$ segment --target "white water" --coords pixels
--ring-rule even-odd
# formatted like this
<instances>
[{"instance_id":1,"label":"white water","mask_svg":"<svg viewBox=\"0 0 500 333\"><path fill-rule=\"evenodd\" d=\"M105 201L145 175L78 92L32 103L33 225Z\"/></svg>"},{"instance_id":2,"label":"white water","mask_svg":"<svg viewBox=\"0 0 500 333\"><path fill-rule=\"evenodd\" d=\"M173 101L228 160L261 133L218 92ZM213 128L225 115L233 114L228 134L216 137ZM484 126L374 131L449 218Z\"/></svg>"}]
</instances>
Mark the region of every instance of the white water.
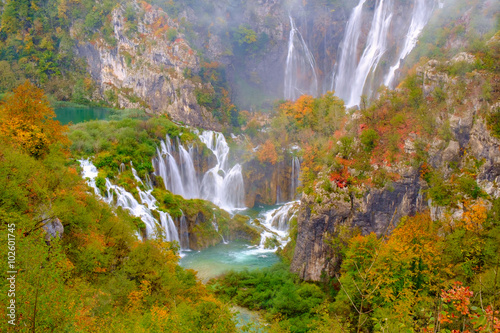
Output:
<instances>
[{"instance_id":1,"label":"white water","mask_svg":"<svg viewBox=\"0 0 500 333\"><path fill-rule=\"evenodd\" d=\"M284 98L287 100L295 100L300 96L306 94L314 96L317 96L318 92L318 82L316 70L316 64L314 58L301 34L296 27L293 19L290 15L289 18L291 27L289 36L288 51L285 71L284 94Z\"/></svg>"},{"instance_id":2,"label":"white water","mask_svg":"<svg viewBox=\"0 0 500 333\"><path fill-rule=\"evenodd\" d=\"M262 232L259 246L249 247L249 253L254 254L273 252L277 251L277 247L266 249L265 244L267 239L271 239L275 238L278 242L279 246L283 248L289 240L289 222L295 214L299 205L299 201L293 201L271 210L263 211L258 217L260 224L266 229Z\"/></svg>"},{"instance_id":3,"label":"white water","mask_svg":"<svg viewBox=\"0 0 500 333\"><path fill-rule=\"evenodd\" d=\"M159 211L160 222L152 215L152 210L157 210L156 199L151 195L152 188L146 191L142 191L138 186L137 189L141 202L140 204L133 195L120 186L112 184L109 179L106 179L106 194L102 196L96 185L95 180L98 174L97 168L88 160L79 160L83 170L82 178L87 179L87 184L94 189L96 195L109 204L117 207L121 207L130 212L131 215L138 217L143 221L146 227L146 237L155 238L158 231L162 233L166 241L177 241L180 245L179 234L175 225L170 215L165 212ZM141 184L148 186L138 177L135 169L131 167L134 178ZM121 171L125 171L125 165L119 167Z\"/></svg>"},{"instance_id":4,"label":"white water","mask_svg":"<svg viewBox=\"0 0 500 333\"><path fill-rule=\"evenodd\" d=\"M362 15L362 9L366 0L360 0L359 4L354 8L347 23L346 31L341 46L340 59L333 74L334 76L332 80L332 90L334 89L337 95L345 100L350 94L351 86L350 82L354 76L358 62L357 61L357 51L361 33Z\"/></svg>"},{"instance_id":5,"label":"white water","mask_svg":"<svg viewBox=\"0 0 500 333\"><path fill-rule=\"evenodd\" d=\"M382 57L387 53L394 8L393 0L377 0L373 14L369 32L360 57L358 48L362 45L361 36L363 21L367 18L363 13L363 6L367 0L360 0L357 6L353 9L346 27L346 31L339 53L340 57L333 74L331 88L335 90L336 94L345 101L347 107L359 105L362 94L370 95L373 91L368 91L368 87L373 87L372 80ZM389 86L393 84L395 74L400 65L402 59L406 57L416 45L418 36L427 23L433 10L433 0L416 0L408 26L400 27L393 27L392 30L400 28L409 30L400 44L397 40L395 46L401 50L396 57L397 61L384 76L384 84Z\"/></svg>"},{"instance_id":6,"label":"white water","mask_svg":"<svg viewBox=\"0 0 500 333\"><path fill-rule=\"evenodd\" d=\"M389 72L384 80L384 84L392 89L392 86L396 70L399 69L401 62L411 51L417 43L418 37L423 29L426 25L432 13L434 6L430 4L428 0L415 0L413 11L412 18L408 31L406 35L405 42L402 51L401 51L395 64L391 66Z\"/></svg>"},{"instance_id":7,"label":"white water","mask_svg":"<svg viewBox=\"0 0 500 333\"><path fill-rule=\"evenodd\" d=\"M235 209L244 208L244 184L240 165L236 164L231 168L228 167L228 161L229 147L222 133L210 131L204 131L199 137L202 142L210 149L215 156L217 162L215 166L209 170L203 175L198 175L194 167L192 147L187 150L178 140L173 147L171 139L167 136L165 141L162 141L160 146L157 150L157 155L153 160L155 174L162 177L166 189L187 199L195 198L199 198L211 201L222 208L230 211Z\"/></svg>"}]
</instances>

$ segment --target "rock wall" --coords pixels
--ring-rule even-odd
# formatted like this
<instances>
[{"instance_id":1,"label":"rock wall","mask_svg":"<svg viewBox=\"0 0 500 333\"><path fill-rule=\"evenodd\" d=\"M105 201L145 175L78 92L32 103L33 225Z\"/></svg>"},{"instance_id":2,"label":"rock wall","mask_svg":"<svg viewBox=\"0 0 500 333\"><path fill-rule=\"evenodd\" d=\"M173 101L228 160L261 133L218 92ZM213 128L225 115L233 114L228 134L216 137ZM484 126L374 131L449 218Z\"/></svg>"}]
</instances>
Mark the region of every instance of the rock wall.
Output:
<instances>
[{"instance_id":1,"label":"rock wall","mask_svg":"<svg viewBox=\"0 0 500 333\"><path fill-rule=\"evenodd\" d=\"M464 212L463 203L457 202L446 207L438 206L426 197L427 183L421 179L419 169L401 164L397 166L384 166L388 171L401 175L400 179L391 183L380 189L357 186L352 193L346 188L336 188L331 194L323 189L323 182L328 180L319 181L315 188L315 193L303 196L298 217L298 231L295 250L290 269L305 280L320 281L323 277L332 276L338 271L341 258L332 240L342 232L343 227L358 228L362 234L375 233L380 236L386 234L399 223L400 218L429 208L432 219L461 219ZM415 141L420 138L428 148L428 162L445 180L471 166L478 169L474 176L479 187L494 199L500 197L500 139L490 133L485 121L487 114L500 110L500 103L496 101L486 102L481 93L481 87L488 81L498 86L498 79L486 77L479 71L473 71L462 77L453 77L438 69L460 62L472 64L475 60L466 54L460 54L445 65L432 60L417 69L417 74L423 81L422 89L425 97L431 96L439 87L444 93L445 112L435 112L431 103L426 111L433 113L436 128L448 132L446 140L435 136L431 139L412 135L405 141L405 151L410 154L415 152Z\"/></svg>"},{"instance_id":2,"label":"rock wall","mask_svg":"<svg viewBox=\"0 0 500 333\"><path fill-rule=\"evenodd\" d=\"M245 187L245 205L248 207L253 207L257 204L275 205L278 202L287 202L295 199L291 187L291 173L292 163L290 154L286 154L284 160L273 165L269 163L260 163L257 159L253 159L243 164L243 176Z\"/></svg>"},{"instance_id":3,"label":"rock wall","mask_svg":"<svg viewBox=\"0 0 500 333\"><path fill-rule=\"evenodd\" d=\"M86 60L91 77L99 84L101 95L111 103L123 108L132 108L136 107L145 108L153 113L166 113L174 120L194 126L198 126L219 131L221 127L204 107L200 107L197 103L195 91L202 88L202 83L184 78L184 70L198 71L199 67L199 61L194 52L179 32L174 40L169 40L167 32L171 29L178 31L179 25L164 12L145 3L134 3L138 14L137 33L128 33L126 26L125 9L121 6L117 6L112 13L112 20L113 32L116 42L115 46L107 44L104 39L100 37L90 42L82 42L77 45L77 55Z\"/></svg>"},{"instance_id":4,"label":"rock wall","mask_svg":"<svg viewBox=\"0 0 500 333\"><path fill-rule=\"evenodd\" d=\"M291 270L299 274L302 279L307 280L320 281L324 273L332 277L338 269L340 264L340 258L334 247L331 246L332 236L338 235L342 226L357 228L364 234L374 232L378 235L389 233L401 217L414 214L425 207L421 191L423 185L420 179L418 170L411 168L403 171L402 179L383 189L371 189L363 188L364 194L359 198L349 193L347 189L343 189L334 193L328 193L320 189L320 184L317 188L320 193L302 198L298 219L298 231L294 256L291 265ZM322 198L319 204L317 198Z\"/></svg>"}]
</instances>

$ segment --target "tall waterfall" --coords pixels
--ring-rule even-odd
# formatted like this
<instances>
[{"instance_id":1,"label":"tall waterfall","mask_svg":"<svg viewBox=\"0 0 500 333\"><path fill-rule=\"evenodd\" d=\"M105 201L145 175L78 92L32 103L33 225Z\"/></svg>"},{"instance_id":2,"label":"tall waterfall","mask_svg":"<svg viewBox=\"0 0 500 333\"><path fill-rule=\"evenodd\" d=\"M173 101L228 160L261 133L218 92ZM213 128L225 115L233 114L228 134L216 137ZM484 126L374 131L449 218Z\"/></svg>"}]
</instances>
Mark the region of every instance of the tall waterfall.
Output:
<instances>
[{"instance_id":1,"label":"tall waterfall","mask_svg":"<svg viewBox=\"0 0 500 333\"><path fill-rule=\"evenodd\" d=\"M316 64L314 58L301 34L297 29L293 18L289 15L290 25L291 27L289 36L288 49L285 72L284 93L284 98L288 100L296 100L300 95L307 94L314 96L318 95L318 80L316 70Z\"/></svg>"},{"instance_id":2,"label":"tall waterfall","mask_svg":"<svg viewBox=\"0 0 500 333\"><path fill-rule=\"evenodd\" d=\"M427 23L432 13L434 7L433 2L431 3L427 0L415 0L411 22L406 36L404 45L399 55L395 64L391 66L389 72L383 81L385 85L392 88L392 86L396 70L400 67L401 62L411 51L415 47L419 35Z\"/></svg>"},{"instance_id":3,"label":"tall waterfall","mask_svg":"<svg viewBox=\"0 0 500 333\"><path fill-rule=\"evenodd\" d=\"M157 150L157 156L153 159L153 163L155 170L155 174L162 177L165 187L174 194L178 194L188 199L193 198L199 198L211 201L222 208L229 210L245 207L244 202L244 185L241 167L238 163L229 169L227 158L229 153L229 147L222 133L210 131L204 131L199 137L202 142L212 151L216 158L217 163L213 168L209 170L203 175L198 175L195 170L192 153L189 153L182 144L178 140L174 146L171 139L167 136L165 141L162 141L160 146Z\"/></svg>"},{"instance_id":4,"label":"tall waterfall","mask_svg":"<svg viewBox=\"0 0 500 333\"><path fill-rule=\"evenodd\" d=\"M355 73L357 65L357 53L359 41L361 33L362 15L362 9L366 0L360 0L359 4L354 9L348 21L343 41L340 47L341 51L339 61L333 74L332 87L335 91L337 95L347 101L346 99L349 95L351 90L351 81Z\"/></svg>"},{"instance_id":5,"label":"tall waterfall","mask_svg":"<svg viewBox=\"0 0 500 333\"><path fill-rule=\"evenodd\" d=\"M346 27L344 38L339 52L340 58L332 77L332 85L337 95L343 99L348 107L359 105L362 93L370 94L369 88L373 88L374 75L382 58L388 50L391 32L396 33L395 29L409 29L401 44L395 41L395 45L390 46L401 50L396 56L396 62L383 77L385 85L391 85L396 71L400 65L400 61L407 56L416 44L418 36L427 23L433 10L432 0L414 0L415 2L408 28L404 27L391 27L395 5L393 0L377 0L371 22L370 29L360 57L358 51L363 42L361 33L363 22L366 18L363 14L363 6L367 0L360 0L358 4L353 10Z\"/></svg>"}]
</instances>

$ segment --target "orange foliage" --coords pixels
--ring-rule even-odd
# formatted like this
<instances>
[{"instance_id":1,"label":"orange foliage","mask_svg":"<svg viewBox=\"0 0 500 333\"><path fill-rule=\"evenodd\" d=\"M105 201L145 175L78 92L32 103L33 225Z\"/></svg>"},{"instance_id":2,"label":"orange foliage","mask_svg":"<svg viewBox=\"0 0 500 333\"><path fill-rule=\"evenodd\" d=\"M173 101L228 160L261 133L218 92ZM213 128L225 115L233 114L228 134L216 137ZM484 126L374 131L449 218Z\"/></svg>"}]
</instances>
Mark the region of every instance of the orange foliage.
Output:
<instances>
[{"instance_id":1,"label":"orange foliage","mask_svg":"<svg viewBox=\"0 0 500 333\"><path fill-rule=\"evenodd\" d=\"M8 96L5 101L0 104L0 134L9 140L13 144L22 148L34 157L41 157L48 152L50 145L59 142L64 144L68 143L67 137L63 134L67 127L60 124L59 121L54 120L55 114L42 90L33 85L28 80L14 90L14 94Z\"/></svg>"},{"instance_id":2,"label":"orange foliage","mask_svg":"<svg viewBox=\"0 0 500 333\"><path fill-rule=\"evenodd\" d=\"M487 215L487 209L486 205L483 200L478 200L480 201L476 203L471 205L468 210L464 212L463 217L463 222L465 223L465 227L468 231L472 231L476 232L482 229L482 224L486 221Z\"/></svg>"},{"instance_id":3,"label":"orange foliage","mask_svg":"<svg viewBox=\"0 0 500 333\"><path fill-rule=\"evenodd\" d=\"M263 163L266 162L270 163L273 165L277 163L278 161L278 154L276 150L276 148L273 142L269 139L261 146L257 153L257 157L259 161Z\"/></svg>"},{"instance_id":4,"label":"orange foliage","mask_svg":"<svg viewBox=\"0 0 500 333\"><path fill-rule=\"evenodd\" d=\"M294 103L288 101L280 105L280 110L286 115L294 118L300 123L302 123L303 119L310 115L313 111L314 99L312 96L306 95L302 95Z\"/></svg>"}]
</instances>

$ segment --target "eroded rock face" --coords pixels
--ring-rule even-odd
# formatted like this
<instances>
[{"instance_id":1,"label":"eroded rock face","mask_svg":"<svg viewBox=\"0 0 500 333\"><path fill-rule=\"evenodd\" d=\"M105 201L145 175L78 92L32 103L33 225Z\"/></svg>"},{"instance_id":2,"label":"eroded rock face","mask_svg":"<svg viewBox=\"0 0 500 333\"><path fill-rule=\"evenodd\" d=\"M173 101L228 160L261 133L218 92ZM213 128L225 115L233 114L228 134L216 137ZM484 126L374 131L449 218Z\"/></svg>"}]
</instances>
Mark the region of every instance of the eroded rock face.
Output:
<instances>
[{"instance_id":1,"label":"eroded rock face","mask_svg":"<svg viewBox=\"0 0 500 333\"><path fill-rule=\"evenodd\" d=\"M245 205L248 207L253 207L257 204L275 205L278 202L284 202L294 200L295 193L291 183L292 167L291 155L286 154L284 160L273 165L269 163L260 163L257 159L253 159L243 165L243 175L245 187Z\"/></svg>"},{"instance_id":2,"label":"eroded rock face","mask_svg":"<svg viewBox=\"0 0 500 333\"><path fill-rule=\"evenodd\" d=\"M339 233L341 225L359 229L363 235L373 232L380 236L389 233L403 216L412 215L426 207L421 193L422 185L417 169L411 169L401 170L403 178L382 189L364 189L364 194L359 198L349 194L347 189L339 189L333 193L320 192L321 203L317 202L317 196L306 196L302 198L301 209L298 216L298 232L294 257L291 266L292 271L298 273L301 278L305 280L320 281L323 275L333 276L340 266L340 257L331 244L332 236Z\"/></svg>"},{"instance_id":3,"label":"eroded rock face","mask_svg":"<svg viewBox=\"0 0 500 333\"><path fill-rule=\"evenodd\" d=\"M181 34L171 41L167 37L167 29L179 29L178 24L167 16L165 12L144 3L135 3L136 10L144 15L138 15L138 34L127 33L126 27L125 10L119 5L112 13L113 34L116 40L116 46L109 45L101 37L94 41L77 44L77 54L87 61L89 71L92 77L99 85L101 94L111 103L123 108L146 108L153 113L166 113L174 120L183 122L193 126L199 126L209 129L220 130L221 126L204 107L197 104L195 90L203 88L202 83L196 83L184 77L184 71L197 71L199 67L199 61L191 48Z\"/></svg>"},{"instance_id":4,"label":"eroded rock face","mask_svg":"<svg viewBox=\"0 0 500 333\"><path fill-rule=\"evenodd\" d=\"M460 220L467 208L460 202L453 203L446 207L440 206L425 196L428 184L421 179L419 169L400 164L392 167L382 166L388 171L401 175L400 179L380 189L356 186L358 197L349 194L348 190L335 187L333 192L329 193L324 190L321 181L316 185L314 195L304 195L298 217L298 232L291 270L299 274L302 279L318 281L327 276L332 276L338 273L341 258L331 240L338 235L342 227L359 228L362 234L375 233L379 236L390 232L399 222L401 217L429 209L431 216L434 220L446 218L453 220ZM500 197L500 140L490 133L485 121L486 115L499 109L500 102L484 103L480 92L474 90L480 88L485 79L479 72L471 72L461 81L438 70L439 63L432 61L417 69L417 73L423 80L423 95L430 96L438 87L445 92L443 103L449 106L447 111L436 115L436 125L449 133L443 138L435 137L431 139L418 138L416 134L410 135L405 142L404 149L409 154L415 153L415 140L426 140L428 158L427 162L446 179L463 169L475 165L477 171L474 177L479 187L493 198ZM474 59L466 54L460 54L451 61L470 63ZM426 112L434 112L431 108Z\"/></svg>"}]
</instances>

